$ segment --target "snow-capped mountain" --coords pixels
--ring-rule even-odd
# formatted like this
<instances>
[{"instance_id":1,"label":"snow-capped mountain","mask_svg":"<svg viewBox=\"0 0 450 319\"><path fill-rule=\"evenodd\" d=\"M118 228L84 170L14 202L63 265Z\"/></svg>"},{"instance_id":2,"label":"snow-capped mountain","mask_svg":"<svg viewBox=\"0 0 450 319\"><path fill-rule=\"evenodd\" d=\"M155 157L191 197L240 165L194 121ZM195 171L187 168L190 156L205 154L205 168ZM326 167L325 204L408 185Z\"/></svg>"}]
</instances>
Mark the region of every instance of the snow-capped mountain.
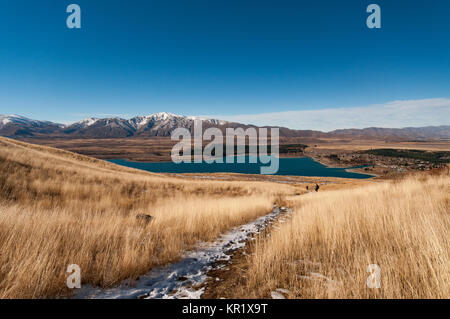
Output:
<instances>
[{"instance_id":1,"label":"snow-capped mountain","mask_svg":"<svg viewBox=\"0 0 450 319\"><path fill-rule=\"evenodd\" d=\"M38 133L45 134L49 134L61 129L63 125L46 121L40 121L27 118L19 115L12 114L10 115L0 115L0 135L7 136L32 136Z\"/></svg>"},{"instance_id":2,"label":"snow-capped mountain","mask_svg":"<svg viewBox=\"0 0 450 319\"><path fill-rule=\"evenodd\" d=\"M110 138L119 137L142 136L170 136L171 132L179 127L191 129L195 119L201 118L172 114L172 113L161 112L145 116L137 116L130 119L114 118L106 118L102 119L94 118L89 118L72 124L65 127L63 131L65 134L74 135L82 137L106 137ZM203 119L203 125L209 126L214 125L224 125L228 122L212 119Z\"/></svg>"},{"instance_id":3,"label":"snow-capped mountain","mask_svg":"<svg viewBox=\"0 0 450 319\"><path fill-rule=\"evenodd\" d=\"M189 129L190 131L193 126L196 119L201 119L204 127L213 126L222 126L227 124L229 122L214 119L200 118L199 117L185 116L162 112L163 113L158 113L147 116L140 116L130 119L129 123L135 127L137 136L169 136L173 130L180 127Z\"/></svg>"},{"instance_id":4,"label":"snow-capped mountain","mask_svg":"<svg viewBox=\"0 0 450 319\"><path fill-rule=\"evenodd\" d=\"M109 118L89 118L67 125L34 120L15 115L0 116L0 135L7 136L21 136L26 137L46 135L47 136L81 137L88 138L110 138L140 136L170 136L171 132L179 127L191 129L196 119L202 119L204 127L225 125L229 122L219 120L172 114L172 113L161 112L145 116L137 116L130 119L125 119L117 117Z\"/></svg>"},{"instance_id":5,"label":"snow-capped mountain","mask_svg":"<svg viewBox=\"0 0 450 319\"><path fill-rule=\"evenodd\" d=\"M92 117L74 123L70 125L70 126L82 128L88 127L96 123L99 119L97 118L92 118Z\"/></svg>"},{"instance_id":6,"label":"snow-capped mountain","mask_svg":"<svg viewBox=\"0 0 450 319\"><path fill-rule=\"evenodd\" d=\"M135 128L129 124L127 120L119 118L105 118L103 119L89 118L73 124L65 126L62 131L64 135L68 136L77 137L101 138L105 138L128 137L133 136L135 132Z\"/></svg>"},{"instance_id":7,"label":"snow-capped mountain","mask_svg":"<svg viewBox=\"0 0 450 319\"><path fill-rule=\"evenodd\" d=\"M0 127L2 127L9 124L13 124L32 125L38 125L41 123L47 123L45 122L41 122L36 120L28 119L28 118L13 114L9 115L0 115Z\"/></svg>"},{"instance_id":8,"label":"snow-capped mountain","mask_svg":"<svg viewBox=\"0 0 450 319\"><path fill-rule=\"evenodd\" d=\"M186 116L173 114L171 113L161 112L146 116L138 116L133 118L129 120L130 124L134 125L137 130L147 127L167 127L169 128L175 125L181 124L187 124L195 120L202 120L204 123L216 125L224 125L228 122L219 120L203 118L191 116ZM184 125L182 125L182 127L187 127Z\"/></svg>"}]
</instances>

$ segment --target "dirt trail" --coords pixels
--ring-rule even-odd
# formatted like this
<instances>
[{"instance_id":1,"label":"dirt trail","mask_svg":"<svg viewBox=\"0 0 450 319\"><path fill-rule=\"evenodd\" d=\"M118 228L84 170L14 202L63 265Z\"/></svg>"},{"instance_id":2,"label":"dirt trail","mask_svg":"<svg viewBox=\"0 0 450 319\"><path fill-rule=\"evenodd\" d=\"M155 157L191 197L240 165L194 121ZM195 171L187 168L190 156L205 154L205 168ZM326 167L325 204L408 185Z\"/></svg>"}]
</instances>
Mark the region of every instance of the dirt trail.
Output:
<instances>
[{"instance_id":1,"label":"dirt trail","mask_svg":"<svg viewBox=\"0 0 450 319\"><path fill-rule=\"evenodd\" d=\"M257 239L263 239L270 235L272 228L276 228L279 223L285 223L290 217L293 211L289 208L285 208L283 214L278 215L272 222L271 224L253 237L249 243L240 249L231 252L229 260L220 261L216 262L214 266L207 274L207 279L204 285L204 292L201 296L202 299L234 299L237 295L241 298L254 298L245 289L245 281L248 274L248 259L254 249L254 245ZM265 296L268 298L273 298L270 296Z\"/></svg>"},{"instance_id":2,"label":"dirt trail","mask_svg":"<svg viewBox=\"0 0 450 319\"><path fill-rule=\"evenodd\" d=\"M269 214L261 217L249 223L239 226L222 235L214 243L203 243L194 250L185 253L184 257L178 262L154 269L142 276L132 284L127 281L116 287L109 289L101 289L88 286L83 287L74 298L127 299L133 298L148 299L180 299L184 298L195 299L201 298L205 291L205 284L209 278L208 273L219 270L223 268L223 263L229 261L234 253L242 250L256 235L260 233L281 216L289 210L282 208L274 207L273 211Z\"/></svg>"}]
</instances>

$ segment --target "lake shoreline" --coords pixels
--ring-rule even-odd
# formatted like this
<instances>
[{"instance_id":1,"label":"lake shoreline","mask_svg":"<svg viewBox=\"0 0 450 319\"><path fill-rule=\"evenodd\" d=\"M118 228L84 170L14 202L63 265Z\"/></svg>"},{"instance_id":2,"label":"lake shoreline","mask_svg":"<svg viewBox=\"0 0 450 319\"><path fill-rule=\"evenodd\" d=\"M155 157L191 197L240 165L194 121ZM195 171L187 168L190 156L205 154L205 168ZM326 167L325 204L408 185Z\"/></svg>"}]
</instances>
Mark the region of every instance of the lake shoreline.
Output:
<instances>
[{"instance_id":1,"label":"lake shoreline","mask_svg":"<svg viewBox=\"0 0 450 319\"><path fill-rule=\"evenodd\" d=\"M377 174L363 172L359 171L362 168L372 166L370 165L361 165L361 167L349 167L347 168L343 166L333 166L327 163L321 161L313 157L308 156L304 156L310 158L315 161L329 168L339 168L344 169L348 172L355 173L359 174L370 175L373 177L377 177L381 176Z\"/></svg>"}]
</instances>

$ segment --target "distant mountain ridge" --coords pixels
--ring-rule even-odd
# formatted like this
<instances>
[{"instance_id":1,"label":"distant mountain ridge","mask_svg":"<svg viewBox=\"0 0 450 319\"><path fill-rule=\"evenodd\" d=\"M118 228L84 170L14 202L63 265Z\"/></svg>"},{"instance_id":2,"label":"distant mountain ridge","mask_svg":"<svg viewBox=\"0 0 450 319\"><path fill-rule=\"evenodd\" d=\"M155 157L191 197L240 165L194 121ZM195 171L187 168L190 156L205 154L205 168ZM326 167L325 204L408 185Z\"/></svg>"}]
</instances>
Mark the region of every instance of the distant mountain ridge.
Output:
<instances>
[{"instance_id":1,"label":"distant mountain ridge","mask_svg":"<svg viewBox=\"0 0 450 319\"><path fill-rule=\"evenodd\" d=\"M114 138L138 136L169 136L173 130L179 127L183 127L189 129L193 126L194 120L201 118L195 117L178 115L169 113L162 112L144 116L139 116L129 119L125 119L117 117L107 118L89 118L67 125L43 121L32 120L18 115L0 115L0 135L14 137L35 137L45 135L79 138ZM223 126L230 122L213 119L202 119L204 126Z\"/></svg>"},{"instance_id":2,"label":"distant mountain ridge","mask_svg":"<svg viewBox=\"0 0 450 319\"><path fill-rule=\"evenodd\" d=\"M227 128L241 127L245 129L254 126L220 120L179 115L163 112L143 116L137 116L130 119L125 119L117 117L107 118L88 118L81 121L66 125L47 121L39 121L16 115L0 115L0 135L11 137L52 137L75 138L109 138L170 136L175 128L182 127L191 130L196 119L202 119L204 128L217 127L223 131ZM311 130L293 130L288 128L280 127L280 137L308 137L317 138L346 136L355 137L366 137L412 139L450 139L450 126L438 126L398 128L381 128L375 127L360 129L339 129L327 133Z\"/></svg>"},{"instance_id":3,"label":"distant mountain ridge","mask_svg":"<svg viewBox=\"0 0 450 319\"><path fill-rule=\"evenodd\" d=\"M52 134L56 131L60 130L64 126L61 124L53 123L53 122L33 120L28 118L17 115L0 115L0 135L3 136L17 137L22 136L33 136L36 134Z\"/></svg>"}]
</instances>

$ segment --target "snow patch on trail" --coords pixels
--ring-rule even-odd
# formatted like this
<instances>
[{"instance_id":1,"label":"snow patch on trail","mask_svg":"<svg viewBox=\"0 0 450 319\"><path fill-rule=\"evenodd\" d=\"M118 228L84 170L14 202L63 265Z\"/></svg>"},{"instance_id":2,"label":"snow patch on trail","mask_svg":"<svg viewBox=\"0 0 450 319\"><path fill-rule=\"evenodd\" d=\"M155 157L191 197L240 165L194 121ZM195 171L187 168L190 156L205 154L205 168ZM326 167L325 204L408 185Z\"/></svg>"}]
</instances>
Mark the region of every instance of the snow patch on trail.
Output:
<instances>
[{"instance_id":1,"label":"snow patch on trail","mask_svg":"<svg viewBox=\"0 0 450 319\"><path fill-rule=\"evenodd\" d=\"M286 299L285 295L291 294L290 293L290 291L286 289L282 288L277 288L276 290L271 292L271 295L272 299Z\"/></svg>"},{"instance_id":2,"label":"snow patch on trail","mask_svg":"<svg viewBox=\"0 0 450 319\"><path fill-rule=\"evenodd\" d=\"M193 251L186 252L180 261L163 267L156 268L141 277L131 285L127 280L115 288L107 289L95 288L91 286L85 286L80 289L74 298L124 299L140 298L141 299L199 299L204 292L204 287L199 287L206 282L207 276L207 272L214 268L214 263L221 261L226 261L231 258L228 253L241 248L245 246L247 241L254 235L258 234L271 223L272 223L277 216L286 211L275 207L272 213L261 217L251 222L235 228L219 237L214 243L202 243ZM224 267L224 264L216 268Z\"/></svg>"}]
</instances>

